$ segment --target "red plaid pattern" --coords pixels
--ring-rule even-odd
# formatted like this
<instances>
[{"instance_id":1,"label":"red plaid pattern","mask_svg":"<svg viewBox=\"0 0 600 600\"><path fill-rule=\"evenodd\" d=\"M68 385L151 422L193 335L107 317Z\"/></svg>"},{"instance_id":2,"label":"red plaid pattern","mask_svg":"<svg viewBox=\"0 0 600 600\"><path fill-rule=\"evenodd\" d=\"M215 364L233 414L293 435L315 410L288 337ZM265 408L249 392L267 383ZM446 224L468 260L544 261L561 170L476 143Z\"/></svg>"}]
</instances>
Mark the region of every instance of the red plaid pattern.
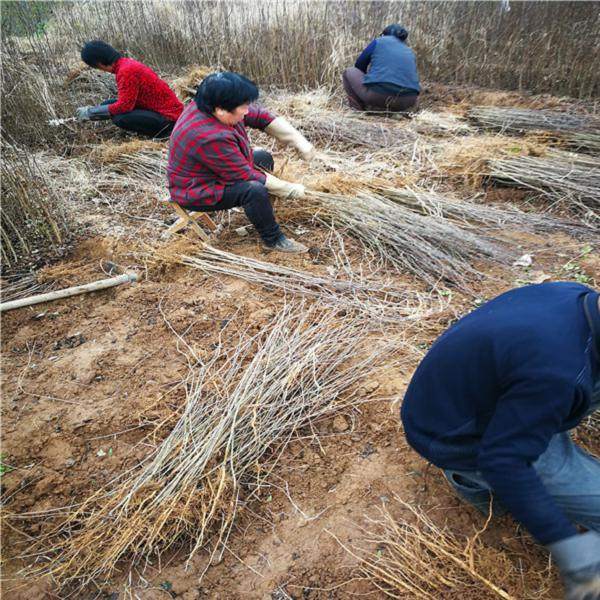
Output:
<instances>
[{"instance_id":1,"label":"red plaid pattern","mask_svg":"<svg viewBox=\"0 0 600 600\"><path fill-rule=\"evenodd\" d=\"M264 130L273 120L275 116L263 108L252 106L243 121L234 127L222 124L213 116L200 111L193 100L188 104L171 134L167 172L171 199L183 206L213 206L222 199L224 186L235 182L255 180L264 183L266 179L265 175L254 168L252 152L246 126Z\"/></svg>"},{"instance_id":2,"label":"red plaid pattern","mask_svg":"<svg viewBox=\"0 0 600 600\"><path fill-rule=\"evenodd\" d=\"M115 63L114 70L118 91L118 101L109 105L109 111L111 115L116 115L129 112L135 109L142 109L157 112L169 120L176 121L182 113L184 107L182 103L164 80L160 79L157 74L144 64L129 58L120 58Z\"/></svg>"}]
</instances>

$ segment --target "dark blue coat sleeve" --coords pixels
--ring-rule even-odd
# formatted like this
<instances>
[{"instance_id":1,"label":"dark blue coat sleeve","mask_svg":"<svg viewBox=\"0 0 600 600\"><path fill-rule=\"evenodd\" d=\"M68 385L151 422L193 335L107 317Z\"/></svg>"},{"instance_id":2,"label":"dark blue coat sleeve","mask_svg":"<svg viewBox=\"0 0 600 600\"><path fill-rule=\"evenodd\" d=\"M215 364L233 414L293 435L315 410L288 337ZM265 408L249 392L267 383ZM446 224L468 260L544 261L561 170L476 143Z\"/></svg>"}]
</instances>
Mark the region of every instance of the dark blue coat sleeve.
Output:
<instances>
[{"instance_id":1,"label":"dark blue coat sleeve","mask_svg":"<svg viewBox=\"0 0 600 600\"><path fill-rule=\"evenodd\" d=\"M535 377L531 375L512 381L498 402L496 410L485 431L478 459L478 465L485 480L490 484L497 498L529 531L541 544L548 544L575 535L577 531L567 517L550 496L532 465L546 449L553 435L557 433L568 414L572 401L574 389L563 381L552 379L552 373L540 372Z\"/></svg>"},{"instance_id":2,"label":"dark blue coat sleeve","mask_svg":"<svg viewBox=\"0 0 600 600\"><path fill-rule=\"evenodd\" d=\"M355 66L357 68L363 72L366 73L371 60L371 57L376 45L377 40L373 40L362 52L356 61Z\"/></svg>"}]
</instances>

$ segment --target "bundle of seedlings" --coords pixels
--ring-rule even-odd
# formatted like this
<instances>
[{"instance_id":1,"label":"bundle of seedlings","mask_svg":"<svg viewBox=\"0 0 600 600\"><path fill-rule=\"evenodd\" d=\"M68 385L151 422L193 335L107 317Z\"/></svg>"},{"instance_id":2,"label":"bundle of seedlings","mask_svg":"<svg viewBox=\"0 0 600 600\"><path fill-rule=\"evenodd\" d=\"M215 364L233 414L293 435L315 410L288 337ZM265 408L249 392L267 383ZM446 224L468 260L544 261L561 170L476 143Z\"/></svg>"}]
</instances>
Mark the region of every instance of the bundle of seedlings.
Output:
<instances>
[{"instance_id":1,"label":"bundle of seedlings","mask_svg":"<svg viewBox=\"0 0 600 600\"><path fill-rule=\"evenodd\" d=\"M360 314L371 319L372 324L395 324L423 319L432 314L440 312L446 307L440 296L435 302L431 296L412 290L402 289L389 283L376 283L367 281L361 277L341 279L319 275L234 254L204 244L201 251L193 256L181 255L180 259L183 264L210 274L235 276L250 283L281 290L286 294L297 295L318 299L320 305L332 308L344 309L350 313Z\"/></svg>"},{"instance_id":2,"label":"bundle of seedlings","mask_svg":"<svg viewBox=\"0 0 600 600\"><path fill-rule=\"evenodd\" d=\"M166 182L167 150L167 144L161 141L141 140L136 140L119 144L102 144L96 147L92 153L91 158L107 169L125 175L139 183L144 181L153 183Z\"/></svg>"},{"instance_id":3,"label":"bundle of seedlings","mask_svg":"<svg viewBox=\"0 0 600 600\"><path fill-rule=\"evenodd\" d=\"M589 234L590 229L583 222L563 219L551 215L532 212L525 212L514 206L496 206L484 203L458 199L452 195L448 194L441 195L436 192L407 187L401 188L391 188L384 182L374 180L370 187L379 194L393 201L429 216L449 219L465 227L483 226L488 229L498 230L507 228L538 233L554 233L561 232L573 235L577 233L583 236Z\"/></svg>"},{"instance_id":4,"label":"bundle of seedlings","mask_svg":"<svg viewBox=\"0 0 600 600\"><path fill-rule=\"evenodd\" d=\"M507 131L523 133L530 131L542 131L556 134L569 145L583 149L594 151L600 150L600 119L591 116L544 110L521 108L505 108L489 106L473 107L468 114L471 119L486 128L497 130L502 132Z\"/></svg>"},{"instance_id":5,"label":"bundle of seedlings","mask_svg":"<svg viewBox=\"0 0 600 600\"><path fill-rule=\"evenodd\" d=\"M360 191L353 196L311 191L298 210L306 212L329 225L362 242L364 246L379 256L382 262L401 271L408 271L433 286L444 281L468 291L470 279L478 278L482 275L474 265L476 261L493 260L498 263L508 263L511 255L486 234L482 234L439 216L426 215L398 203L372 191Z\"/></svg>"},{"instance_id":6,"label":"bundle of seedlings","mask_svg":"<svg viewBox=\"0 0 600 600\"><path fill-rule=\"evenodd\" d=\"M1 190L2 194L1 233L2 240L1 249L2 265L5 272L26 268L61 255L64 251L70 236L71 222L59 195L54 193L50 182L31 153L19 147L5 138L2 141L3 154L1 163Z\"/></svg>"},{"instance_id":7,"label":"bundle of seedlings","mask_svg":"<svg viewBox=\"0 0 600 600\"><path fill-rule=\"evenodd\" d=\"M428 166L431 175L443 181L447 181L449 176L457 177L470 187L480 189L489 176L489 162L492 158L532 156L538 157L545 156L548 150L546 145L528 138L515 138L504 135L487 133L483 135L473 135L462 137L459 143L452 139L442 140L432 149L433 157Z\"/></svg>"},{"instance_id":8,"label":"bundle of seedlings","mask_svg":"<svg viewBox=\"0 0 600 600\"><path fill-rule=\"evenodd\" d=\"M340 410L346 410L368 399L360 395L360 385L396 353L404 341L372 343L368 320L339 316L336 312L301 305L286 305L256 334L241 328L235 320L224 330L210 354L199 357L180 335L179 343L188 349L187 402L174 428L146 460L71 510L58 527L38 542L40 561L33 568L34 572L50 574L61 584L82 585L108 577L126 561L144 563L176 544L185 547L190 559L200 548L209 548L214 556L223 552L241 501L257 501L281 455L300 430Z\"/></svg>"},{"instance_id":9,"label":"bundle of seedlings","mask_svg":"<svg viewBox=\"0 0 600 600\"><path fill-rule=\"evenodd\" d=\"M418 134L405 127L385 123L381 119L373 120L342 115L333 111L313 111L304 115L296 120L297 125L310 140L326 148L332 147L343 150L356 148L357 146L373 150L386 149L410 155L421 140Z\"/></svg>"},{"instance_id":10,"label":"bundle of seedlings","mask_svg":"<svg viewBox=\"0 0 600 600\"><path fill-rule=\"evenodd\" d=\"M392 502L381 507L379 518L369 518L366 525L361 528L361 541L349 547L341 545L358 561L365 578L388 597L404 599L435 600L442 598L452 600L490 600L494 599L515 600L522 598L547 598L549 592L557 585L548 568L539 571L532 565L530 556L519 557L518 562L508 553L483 543L480 538L483 530L463 539L446 527L439 527L420 509L394 496Z\"/></svg>"},{"instance_id":11,"label":"bundle of seedlings","mask_svg":"<svg viewBox=\"0 0 600 600\"><path fill-rule=\"evenodd\" d=\"M522 156L513 158L509 157L489 160L490 178L502 183L533 190L551 202L551 207L557 204L575 209L587 216L593 221L597 221L600 217L600 159L589 156L559 151L552 151L545 157Z\"/></svg>"},{"instance_id":12,"label":"bundle of seedlings","mask_svg":"<svg viewBox=\"0 0 600 600\"><path fill-rule=\"evenodd\" d=\"M600 130L600 121L596 118L591 116L546 110L511 107L480 106L469 109L468 116L480 124L499 130L527 131L531 130L564 131Z\"/></svg>"}]
</instances>

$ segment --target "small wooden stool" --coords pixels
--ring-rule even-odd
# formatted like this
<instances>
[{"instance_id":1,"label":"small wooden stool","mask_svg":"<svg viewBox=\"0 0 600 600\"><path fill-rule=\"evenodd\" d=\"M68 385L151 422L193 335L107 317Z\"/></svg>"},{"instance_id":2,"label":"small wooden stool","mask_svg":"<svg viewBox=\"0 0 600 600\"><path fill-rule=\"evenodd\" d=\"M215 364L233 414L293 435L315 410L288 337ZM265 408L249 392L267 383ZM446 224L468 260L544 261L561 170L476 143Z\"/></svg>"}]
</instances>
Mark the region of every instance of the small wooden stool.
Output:
<instances>
[{"instance_id":1,"label":"small wooden stool","mask_svg":"<svg viewBox=\"0 0 600 600\"><path fill-rule=\"evenodd\" d=\"M188 211L177 203L167 199L163 201L173 208L180 218L164 232L164 236L167 237L177 232L190 225L202 240L206 243L209 239L209 235L199 226L198 221L201 221L211 234L217 232L219 228L210 217L207 213L196 211Z\"/></svg>"}]
</instances>

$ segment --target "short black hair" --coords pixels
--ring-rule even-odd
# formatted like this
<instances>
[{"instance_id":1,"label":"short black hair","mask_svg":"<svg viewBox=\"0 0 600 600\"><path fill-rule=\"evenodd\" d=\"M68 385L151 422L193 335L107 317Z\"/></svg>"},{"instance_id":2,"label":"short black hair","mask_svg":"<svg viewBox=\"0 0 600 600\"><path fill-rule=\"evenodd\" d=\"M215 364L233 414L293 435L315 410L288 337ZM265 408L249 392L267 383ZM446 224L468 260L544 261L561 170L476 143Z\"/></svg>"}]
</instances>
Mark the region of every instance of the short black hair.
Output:
<instances>
[{"instance_id":1,"label":"short black hair","mask_svg":"<svg viewBox=\"0 0 600 600\"><path fill-rule=\"evenodd\" d=\"M401 41L405 41L408 37L408 31L404 27L399 24L393 24L386 26L382 33L383 36L393 36L401 40Z\"/></svg>"},{"instance_id":2,"label":"short black hair","mask_svg":"<svg viewBox=\"0 0 600 600\"><path fill-rule=\"evenodd\" d=\"M99 63L108 66L114 64L118 59L122 57L122 54L105 42L100 40L95 40L86 42L81 51L81 60L91 67L97 67Z\"/></svg>"},{"instance_id":3,"label":"short black hair","mask_svg":"<svg viewBox=\"0 0 600 600\"><path fill-rule=\"evenodd\" d=\"M241 105L253 102L259 97L259 90L255 83L240 74L232 72L218 72L210 75L205 78L198 87L196 92L195 99L196 105L200 110L209 114L213 114L216 108L221 108L230 112Z\"/></svg>"}]
</instances>

